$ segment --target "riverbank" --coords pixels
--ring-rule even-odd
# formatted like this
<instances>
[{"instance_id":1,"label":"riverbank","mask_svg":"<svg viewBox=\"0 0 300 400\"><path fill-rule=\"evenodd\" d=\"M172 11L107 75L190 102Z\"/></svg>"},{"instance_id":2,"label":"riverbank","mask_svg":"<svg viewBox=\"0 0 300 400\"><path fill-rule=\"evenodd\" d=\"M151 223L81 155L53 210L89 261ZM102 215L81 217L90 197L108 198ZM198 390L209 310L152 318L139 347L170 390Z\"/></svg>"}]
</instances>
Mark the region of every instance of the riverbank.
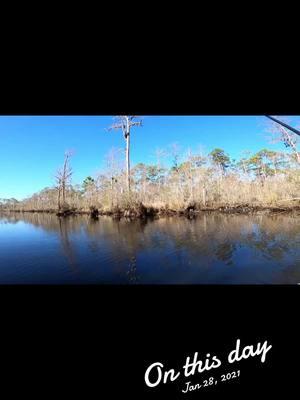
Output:
<instances>
[{"instance_id":1,"label":"riverbank","mask_svg":"<svg viewBox=\"0 0 300 400\"><path fill-rule=\"evenodd\" d=\"M133 207L123 209L116 207L109 210L103 210L92 207L88 210L84 210L68 209L59 211L54 209L46 209L12 210L0 210L0 212L19 213L46 213L55 214L59 217L63 217L81 215L88 215L93 218L97 218L100 216L110 216L114 218L127 218L132 219L147 218L151 217L156 218L171 216L182 216L192 219L204 213L213 213L215 212L229 214L268 214L291 213L300 214L300 205L288 205L284 206L274 205L251 205L247 204L239 205L222 205L207 207L198 207L195 205L190 205L183 209L178 210L167 208L163 208L147 207L142 204L139 204Z\"/></svg>"}]
</instances>

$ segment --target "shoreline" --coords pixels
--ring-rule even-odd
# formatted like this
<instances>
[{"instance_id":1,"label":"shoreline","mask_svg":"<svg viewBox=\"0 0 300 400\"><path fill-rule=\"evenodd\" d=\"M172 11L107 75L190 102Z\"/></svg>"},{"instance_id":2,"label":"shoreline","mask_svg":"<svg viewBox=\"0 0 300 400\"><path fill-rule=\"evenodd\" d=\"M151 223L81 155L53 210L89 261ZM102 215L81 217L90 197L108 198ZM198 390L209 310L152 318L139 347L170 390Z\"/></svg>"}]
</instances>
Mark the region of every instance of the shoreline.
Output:
<instances>
[{"instance_id":1,"label":"shoreline","mask_svg":"<svg viewBox=\"0 0 300 400\"><path fill-rule=\"evenodd\" d=\"M185 209L178 210L168 209L161 209L150 207L145 207L142 205L137 208L110 210L105 211L96 209L90 210L78 210L70 209L58 212L58 210L51 209L41 210L0 210L0 213L25 213L54 214L60 217L87 215L94 219L96 219L102 216L109 216L113 218L141 219L150 218L156 218L176 216L192 219L204 214L216 213L237 215L235 214L246 215L260 215L264 214L268 215L287 214L294 213L300 216L300 205L286 206L285 207L279 206L244 205L228 206L202 207L198 208L189 206Z\"/></svg>"}]
</instances>

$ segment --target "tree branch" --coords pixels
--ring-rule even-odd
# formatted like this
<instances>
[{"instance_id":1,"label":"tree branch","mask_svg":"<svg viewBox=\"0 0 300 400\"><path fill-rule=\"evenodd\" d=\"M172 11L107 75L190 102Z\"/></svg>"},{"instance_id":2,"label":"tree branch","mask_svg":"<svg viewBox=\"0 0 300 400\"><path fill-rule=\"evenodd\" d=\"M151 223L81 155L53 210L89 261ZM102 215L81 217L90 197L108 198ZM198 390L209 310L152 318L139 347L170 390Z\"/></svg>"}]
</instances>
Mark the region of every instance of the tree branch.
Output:
<instances>
[{"instance_id":1,"label":"tree branch","mask_svg":"<svg viewBox=\"0 0 300 400\"><path fill-rule=\"evenodd\" d=\"M270 119L284 127L295 133L300 136L300 131L299 131L296 129L277 119L273 117L266 115L266 117Z\"/></svg>"}]
</instances>

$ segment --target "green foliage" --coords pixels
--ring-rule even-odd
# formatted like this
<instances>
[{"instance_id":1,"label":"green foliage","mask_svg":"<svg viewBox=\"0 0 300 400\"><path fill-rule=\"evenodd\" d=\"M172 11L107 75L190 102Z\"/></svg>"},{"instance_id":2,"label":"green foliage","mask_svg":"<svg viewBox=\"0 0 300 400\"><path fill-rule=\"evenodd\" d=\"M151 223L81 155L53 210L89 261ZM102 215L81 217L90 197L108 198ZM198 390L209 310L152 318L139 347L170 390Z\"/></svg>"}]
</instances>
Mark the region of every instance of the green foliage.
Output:
<instances>
[{"instance_id":1,"label":"green foliage","mask_svg":"<svg viewBox=\"0 0 300 400\"><path fill-rule=\"evenodd\" d=\"M210 156L212 161L214 165L216 165L221 169L223 173L225 173L227 168L230 166L230 157L226 154L225 153L223 149L217 148L210 152Z\"/></svg>"},{"instance_id":2,"label":"green foliage","mask_svg":"<svg viewBox=\"0 0 300 400\"><path fill-rule=\"evenodd\" d=\"M247 160L246 161L249 171L253 171L256 175L265 178L269 176L272 176L277 173L282 171L284 167L286 167L287 162L284 157L284 154L278 152L272 151L266 149L262 149Z\"/></svg>"},{"instance_id":3,"label":"green foliage","mask_svg":"<svg viewBox=\"0 0 300 400\"><path fill-rule=\"evenodd\" d=\"M146 182L157 183L162 181L166 170L164 168L156 166L157 165L146 165L142 163L139 163L134 167L132 171L137 183L140 184L145 181Z\"/></svg>"},{"instance_id":4,"label":"green foliage","mask_svg":"<svg viewBox=\"0 0 300 400\"><path fill-rule=\"evenodd\" d=\"M86 192L92 188L95 183L95 180L90 176L89 176L83 181L82 188L83 186L83 191Z\"/></svg>"}]
</instances>

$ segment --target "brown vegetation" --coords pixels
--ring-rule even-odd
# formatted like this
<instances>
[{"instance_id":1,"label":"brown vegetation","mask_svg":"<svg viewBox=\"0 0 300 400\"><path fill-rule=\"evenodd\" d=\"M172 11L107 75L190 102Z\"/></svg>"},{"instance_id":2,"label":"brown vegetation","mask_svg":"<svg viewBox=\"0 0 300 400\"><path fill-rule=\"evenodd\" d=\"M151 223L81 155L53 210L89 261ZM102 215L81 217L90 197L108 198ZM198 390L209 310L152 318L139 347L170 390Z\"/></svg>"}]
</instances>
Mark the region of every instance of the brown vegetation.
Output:
<instances>
[{"instance_id":1,"label":"brown vegetation","mask_svg":"<svg viewBox=\"0 0 300 400\"><path fill-rule=\"evenodd\" d=\"M180 152L178 146L174 145L169 149L157 151L157 163L150 165L139 163L130 169L129 158L129 125L141 125L131 119L123 119L111 128L123 129L126 144L125 161L120 150L112 150L107 157L107 168L95 176L86 178L81 185L71 185L72 170L70 166L70 152L66 153L63 167L56 173L56 187L47 188L20 202L13 199L0 202L0 209L20 211L54 212L61 216L77 213L86 213L96 218L100 215L113 215L117 217L140 218L178 214L192 218L201 211L214 211L245 213L267 210L280 212L293 209L297 210L300 206L300 161L296 137L281 127L272 126L272 134L285 145L288 151L282 152L263 149L255 154L246 151L239 160L232 160L224 150L216 148L207 155L200 151L194 153L190 150L185 153Z\"/></svg>"}]
</instances>

